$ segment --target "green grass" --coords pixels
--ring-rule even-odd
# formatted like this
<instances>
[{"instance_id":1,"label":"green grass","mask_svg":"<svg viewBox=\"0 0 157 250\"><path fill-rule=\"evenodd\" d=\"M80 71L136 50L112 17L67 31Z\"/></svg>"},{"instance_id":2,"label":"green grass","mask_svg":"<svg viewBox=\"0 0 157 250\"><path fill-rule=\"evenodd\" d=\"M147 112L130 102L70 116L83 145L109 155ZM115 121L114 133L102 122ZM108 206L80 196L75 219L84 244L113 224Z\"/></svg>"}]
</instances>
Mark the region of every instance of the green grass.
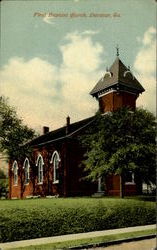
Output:
<instances>
[{"instance_id":1,"label":"green grass","mask_svg":"<svg viewBox=\"0 0 157 250\"><path fill-rule=\"evenodd\" d=\"M153 230L147 230L135 232L127 233L123 233L114 235L102 236L92 238L76 240L66 241L58 243L40 244L42 245L29 246L25 247L11 248L13 250L41 250L60 249L65 249L71 247L86 245L91 244L106 243L117 240L126 239L130 238L143 236L155 234L155 229L151 229Z\"/></svg>"},{"instance_id":2,"label":"green grass","mask_svg":"<svg viewBox=\"0 0 157 250\"><path fill-rule=\"evenodd\" d=\"M42 207L49 208L47 207L52 207L52 205L58 207L64 207L83 206L89 206L87 205L94 207L97 203L101 202L101 203L106 205L107 206L114 206L118 204L127 204L131 199L132 204L137 202L139 199L141 203L143 200L138 198L138 197L130 197L122 199L118 198L105 198L107 197L101 198L91 198L85 197L83 198L56 198L48 199L44 198L34 199L12 200L0 200L0 208L3 209L11 209L18 208L22 209L23 208Z\"/></svg>"},{"instance_id":3,"label":"green grass","mask_svg":"<svg viewBox=\"0 0 157 250\"><path fill-rule=\"evenodd\" d=\"M154 224L156 220L155 215L155 203L130 199L108 198L59 198L57 199L43 199L21 200L0 200L0 225L1 229L0 242L4 242L29 239L54 236L68 234L102 230L117 228L150 224Z\"/></svg>"},{"instance_id":4,"label":"green grass","mask_svg":"<svg viewBox=\"0 0 157 250\"><path fill-rule=\"evenodd\" d=\"M72 207L76 205L78 206L82 205L85 206L87 205L94 206L94 204L100 202L100 201L109 205L115 205L115 202L125 203L129 200L125 199L113 198L89 198L83 197L85 198L54 198L50 199L44 198L32 199L14 200L0 200L0 207L1 209L20 208L29 208L42 206L40 207L50 207L53 205L59 207Z\"/></svg>"}]
</instances>

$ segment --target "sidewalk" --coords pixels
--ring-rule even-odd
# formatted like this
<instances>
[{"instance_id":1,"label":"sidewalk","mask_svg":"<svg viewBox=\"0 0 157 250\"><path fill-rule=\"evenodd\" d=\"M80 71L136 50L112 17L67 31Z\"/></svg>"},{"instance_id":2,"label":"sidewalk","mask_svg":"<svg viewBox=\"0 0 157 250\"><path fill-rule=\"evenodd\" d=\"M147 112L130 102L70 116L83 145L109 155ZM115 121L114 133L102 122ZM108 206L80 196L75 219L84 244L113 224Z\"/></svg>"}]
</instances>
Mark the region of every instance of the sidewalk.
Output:
<instances>
[{"instance_id":1,"label":"sidewalk","mask_svg":"<svg viewBox=\"0 0 157 250\"><path fill-rule=\"evenodd\" d=\"M97 231L85 233L73 234L58 236L44 238L40 238L28 240L17 241L6 243L0 243L0 250L3 250L11 248L22 247L33 245L38 245L52 243L62 242L72 240L85 239L93 237L104 236L117 234L131 232L141 231L146 230L153 229L157 228L155 224L151 225L141 226L116 229L100 231Z\"/></svg>"},{"instance_id":2,"label":"sidewalk","mask_svg":"<svg viewBox=\"0 0 157 250\"><path fill-rule=\"evenodd\" d=\"M125 242L119 244L107 246L102 247L90 248L87 250L155 250L156 243L156 239L154 237L153 239L149 239L141 240L137 241Z\"/></svg>"}]
</instances>

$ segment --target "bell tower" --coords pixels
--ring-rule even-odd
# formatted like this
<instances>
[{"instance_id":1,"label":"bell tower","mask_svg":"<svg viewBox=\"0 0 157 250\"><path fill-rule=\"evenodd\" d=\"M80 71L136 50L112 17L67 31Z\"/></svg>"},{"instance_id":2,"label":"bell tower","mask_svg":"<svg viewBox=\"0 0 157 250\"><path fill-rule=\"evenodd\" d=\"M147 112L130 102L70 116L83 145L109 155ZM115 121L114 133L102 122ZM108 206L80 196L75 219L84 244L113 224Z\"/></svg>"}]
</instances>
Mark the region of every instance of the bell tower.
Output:
<instances>
[{"instance_id":1,"label":"bell tower","mask_svg":"<svg viewBox=\"0 0 157 250\"><path fill-rule=\"evenodd\" d=\"M117 109L125 106L135 110L136 106L136 99L138 98L139 94L145 91L145 90L139 82L134 76L130 70L130 67L126 67L119 58L119 52L117 47L117 56L114 62L110 68L106 70L106 72L103 77L99 80L95 87L94 87L90 93L93 97L97 97L96 98L99 102L99 109L101 113L110 112L117 110Z\"/></svg>"}]
</instances>

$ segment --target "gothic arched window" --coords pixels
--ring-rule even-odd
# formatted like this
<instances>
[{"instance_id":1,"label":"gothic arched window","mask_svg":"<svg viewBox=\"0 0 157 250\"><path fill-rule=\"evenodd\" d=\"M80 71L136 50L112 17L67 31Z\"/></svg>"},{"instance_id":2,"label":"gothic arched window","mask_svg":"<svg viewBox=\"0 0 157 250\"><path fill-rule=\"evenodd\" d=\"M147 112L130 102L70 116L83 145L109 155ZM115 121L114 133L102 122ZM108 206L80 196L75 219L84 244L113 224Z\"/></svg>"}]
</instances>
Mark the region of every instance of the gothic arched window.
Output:
<instances>
[{"instance_id":1,"label":"gothic arched window","mask_svg":"<svg viewBox=\"0 0 157 250\"><path fill-rule=\"evenodd\" d=\"M30 177L30 166L28 158L26 158L23 165L25 179L24 183L27 184L29 183Z\"/></svg>"},{"instance_id":2,"label":"gothic arched window","mask_svg":"<svg viewBox=\"0 0 157 250\"><path fill-rule=\"evenodd\" d=\"M38 168L38 184L42 184L43 182L43 167L44 163L43 158L40 154L37 159L36 165Z\"/></svg>"},{"instance_id":3,"label":"gothic arched window","mask_svg":"<svg viewBox=\"0 0 157 250\"><path fill-rule=\"evenodd\" d=\"M51 159L50 163L54 164L53 165L53 182L54 184L59 183L59 164L61 160L60 159L59 155L57 151L55 151L52 156Z\"/></svg>"},{"instance_id":4,"label":"gothic arched window","mask_svg":"<svg viewBox=\"0 0 157 250\"><path fill-rule=\"evenodd\" d=\"M14 161L12 168L13 174L13 181L14 185L18 185L18 166L17 161Z\"/></svg>"}]
</instances>

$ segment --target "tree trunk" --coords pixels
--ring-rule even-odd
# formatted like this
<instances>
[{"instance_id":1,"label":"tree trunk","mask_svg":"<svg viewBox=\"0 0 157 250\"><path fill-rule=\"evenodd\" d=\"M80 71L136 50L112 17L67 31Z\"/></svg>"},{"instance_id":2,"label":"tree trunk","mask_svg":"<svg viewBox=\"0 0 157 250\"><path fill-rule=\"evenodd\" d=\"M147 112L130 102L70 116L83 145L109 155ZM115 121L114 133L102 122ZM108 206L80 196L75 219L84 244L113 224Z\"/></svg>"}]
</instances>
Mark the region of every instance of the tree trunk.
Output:
<instances>
[{"instance_id":1,"label":"tree trunk","mask_svg":"<svg viewBox=\"0 0 157 250\"><path fill-rule=\"evenodd\" d=\"M120 176L120 198L124 198L124 178L122 173Z\"/></svg>"},{"instance_id":2,"label":"tree trunk","mask_svg":"<svg viewBox=\"0 0 157 250\"><path fill-rule=\"evenodd\" d=\"M135 173L135 178L133 179L135 179L136 189L136 193L137 195L141 195L142 193L142 179L140 177L140 173L136 173L138 174Z\"/></svg>"}]
</instances>

